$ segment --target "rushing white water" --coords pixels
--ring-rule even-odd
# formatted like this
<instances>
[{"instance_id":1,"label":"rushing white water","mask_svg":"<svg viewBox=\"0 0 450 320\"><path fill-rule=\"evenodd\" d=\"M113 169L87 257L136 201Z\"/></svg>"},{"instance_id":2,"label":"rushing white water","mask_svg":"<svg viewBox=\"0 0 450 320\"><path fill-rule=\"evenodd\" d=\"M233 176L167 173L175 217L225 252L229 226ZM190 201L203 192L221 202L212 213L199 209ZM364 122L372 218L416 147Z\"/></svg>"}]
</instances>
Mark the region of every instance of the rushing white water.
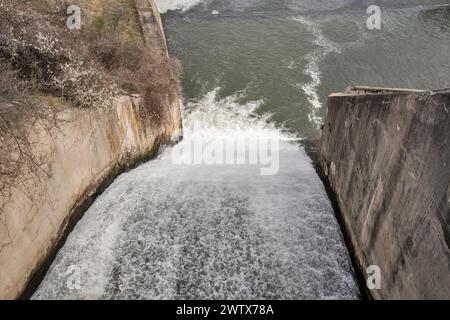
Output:
<instances>
[{"instance_id":1,"label":"rushing white water","mask_svg":"<svg viewBox=\"0 0 450 320\"><path fill-rule=\"evenodd\" d=\"M168 148L156 159L120 176L96 201L76 226L57 256L44 280L34 295L33 299L102 299L106 298L165 299L353 299L359 296L349 257L325 191L304 151L292 139L273 126L264 118L253 114L258 102L240 105L237 96L219 99L215 90L198 102L187 104L185 115L185 139L174 148L182 148L199 129L205 140L205 144L213 143L224 136L277 136L280 140L280 169L277 175L263 176L256 165L177 165L173 163L172 148Z\"/></svg>"}]
</instances>

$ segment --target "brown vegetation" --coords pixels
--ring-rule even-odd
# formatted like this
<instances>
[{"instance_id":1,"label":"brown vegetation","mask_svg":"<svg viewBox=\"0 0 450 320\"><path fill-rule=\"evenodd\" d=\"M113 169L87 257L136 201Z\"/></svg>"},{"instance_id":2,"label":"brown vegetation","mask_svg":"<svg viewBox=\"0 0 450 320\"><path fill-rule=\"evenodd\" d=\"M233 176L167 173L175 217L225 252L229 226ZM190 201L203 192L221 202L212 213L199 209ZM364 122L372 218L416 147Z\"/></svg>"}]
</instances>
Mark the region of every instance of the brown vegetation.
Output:
<instances>
[{"instance_id":1,"label":"brown vegetation","mask_svg":"<svg viewBox=\"0 0 450 320\"><path fill-rule=\"evenodd\" d=\"M33 153L33 144L29 139L30 132L37 123L50 132L58 126L56 111L44 103L38 103L37 96L53 96L64 100L74 107L85 108L107 107L109 99L114 95L134 93L143 95L146 101L143 116L149 117L156 122L162 117L162 100L175 93L177 86L172 84L178 81L178 63L164 54L160 48L150 48L144 45L141 35L133 0L89 0L70 1L70 4L78 4L82 9L82 30L69 30L66 26L67 15L66 10L69 3L63 0L2 0L0 6L0 197L5 198L10 186L18 184L17 178L23 180L37 172L46 172L42 167L43 159Z\"/></svg>"}]
</instances>

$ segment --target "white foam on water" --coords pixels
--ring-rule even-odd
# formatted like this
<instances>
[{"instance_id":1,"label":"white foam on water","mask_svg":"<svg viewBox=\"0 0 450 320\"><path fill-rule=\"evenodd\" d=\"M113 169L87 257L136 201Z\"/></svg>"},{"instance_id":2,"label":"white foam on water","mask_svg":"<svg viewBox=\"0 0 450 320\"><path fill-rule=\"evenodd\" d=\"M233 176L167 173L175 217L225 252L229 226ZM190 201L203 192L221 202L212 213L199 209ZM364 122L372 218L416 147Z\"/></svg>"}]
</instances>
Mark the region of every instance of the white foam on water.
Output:
<instances>
[{"instance_id":1,"label":"white foam on water","mask_svg":"<svg viewBox=\"0 0 450 320\"><path fill-rule=\"evenodd\" d=\"M187 103L183 110L184 128L185 136L188 137L194 133L199 133L205 136L222 137L250 135L261 136L290 140L299 139L295 135L288 133L285 129L278 127L270 120L271 115L267 113L263 115L258 114L257 111L264 102L263 100L253 101L245 103L238 102L245 97L245 92L241 92L231 96L220 98L218 96L221 88L216 88L207 94L199 101Z\"/></svg>"},{"instance_id":2,"label":"white foam on water","mask_svg":"<svg viewBox=\"0 0 450 320\"><path fill-rule=\"evenodd\" d=\"M300 16L293 19L305 25L315 38L313 43L318 47L316 49L305 56L307 63L303 72L303 73L311 78L310 82L299 84L300 88L304 91L310 104L312 109L308 116L310 121L318 126L322 124L322 118L319 113L322 107L322 103L319 97L318 89L321 84L322 73L320 69L320 64L325 57L331 53L340 53L340 48L338 44L326 38L323 34L318 24L313 21L301 16Z\"/></svg>"},{"instance_id":3,"label":"white foam on water","mask_svg":"<svg viewBox=\"0 0 450 320\"><path fill-rule=\"evenodd\" d=\"M245 97L245 92L222 98L217 97L221 88L216 88L207 94L199 101L187 103L184 109L183 119L184 139L169 152L165 152L162 157L171 157L174 163L195 164L250 164L259 165L261 171L265 174L275 174L278 169L279 161L278 157L279 149L299 148L290 142L297 141L298 137L275 125L270 119L270 114L259 115L257 111L263 102L262 100L243 103L238 102Z\"/></svg>"},{"instance_id":4,"label":"white foam on water","mask_svg":"<svg viewBox=\"0 0 450 320\"><path fill-rule=\"evenodd\" d=\"M73 230L35 294L33 299L354 299L360 296L354 276L349 256L327 195L308 157L292 136L271 124L269 116L258 116L257 111L262 101L240 103L243 94L219 99L217 88L198 101L186 104L184 111L185 139L177 145L166 149L158 158L122 175L99 197ZM280 171L274 176L262 176L257 165L176 165L169 155L197 134L203 135L206 143L214 143L224 137L259 136L280 138L284 146L280 151ZM81 286L77 289L67 285L71 275L66 272L74 265L78 271Z\"/></svg>"},{"instance_id":5,"label":"white foam on water","mask_svg":"<svg viewBox=\"0 0 450 320\"><path fill-rule=\"evenodd\" d=\"M293 59L292 58L289 62L288 66L286 67L290 70L294 70L298 68L298 66L295 60Z\"/></svg>"},{"instance_id":6,"label":"white foam on water","mask_svg":"<svg viewBox=\"0 0 450 320\"><path fill-rule=\"evenodd\" d=\"M197 4L203 1L201 0L155 0L156 3L158 8L161 13L165 13L170 10L180 10L185 11Z\"/></svg>"}]
</instances>

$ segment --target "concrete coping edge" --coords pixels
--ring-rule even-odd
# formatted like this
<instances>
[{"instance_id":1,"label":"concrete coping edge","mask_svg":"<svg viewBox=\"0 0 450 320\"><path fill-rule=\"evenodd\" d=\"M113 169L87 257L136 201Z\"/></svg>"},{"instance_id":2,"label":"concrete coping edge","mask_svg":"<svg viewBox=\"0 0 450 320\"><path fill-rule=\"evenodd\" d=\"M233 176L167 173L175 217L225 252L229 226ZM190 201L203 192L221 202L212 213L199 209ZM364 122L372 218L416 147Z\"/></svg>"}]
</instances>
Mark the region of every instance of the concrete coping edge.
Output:
<instances>
[{"instance_id":1,"label":"concrete coping edge","mask_svg":"<svg viewBox=\"0 0 450 320\"><path fill-rule=\"evenodd\" d=\"M349 96L367 95L388 94L422 94L431 95L437 93L450 93L450 88L441 89L437 90L425 90L402 88L376 87L364 86L352 86L347 88L344 92L334 93L330 94L330 97Z\"/></svg>"}]
</instances>

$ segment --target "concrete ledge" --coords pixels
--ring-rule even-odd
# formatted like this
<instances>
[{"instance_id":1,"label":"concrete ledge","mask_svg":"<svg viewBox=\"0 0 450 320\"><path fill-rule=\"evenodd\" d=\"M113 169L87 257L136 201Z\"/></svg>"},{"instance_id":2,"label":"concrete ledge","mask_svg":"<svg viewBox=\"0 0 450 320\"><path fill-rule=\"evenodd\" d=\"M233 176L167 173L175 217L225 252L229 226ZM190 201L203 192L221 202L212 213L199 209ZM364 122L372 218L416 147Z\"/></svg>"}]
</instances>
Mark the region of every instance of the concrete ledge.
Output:
<instances>
[{"instance_id":1,"label":"concrete ledge","mask_svg":"<svg viewBox=\"0 0 450 320\"><path fill-rule=\"evenodd\" d=\"M372 264L381 268L381 290L369 291L373 299L450 299L450 90L417 90L384 88L354 87L343 93L330 95L328 103L328 111L321 136L319 161L321 169L336 196L345 228L352 245L356 262L362 275L366 277L366 268Z\"/></svg>"},{"instance_id":2,"label":"concrete ledge","mask_svg":"<svg viewBox=\"0 0 450 320\"><path fill-rule=\"evenodd\" d=\"M350 96L367 95L371 95L380 94L384 95L393 94L434 94L444 92L450 92L450 89L432 90L422 90L402 88L373 87L363 86L354 86L347 88L344 92L334 93L330 94L330 97Z\"/></svg>"}]
</instances>

